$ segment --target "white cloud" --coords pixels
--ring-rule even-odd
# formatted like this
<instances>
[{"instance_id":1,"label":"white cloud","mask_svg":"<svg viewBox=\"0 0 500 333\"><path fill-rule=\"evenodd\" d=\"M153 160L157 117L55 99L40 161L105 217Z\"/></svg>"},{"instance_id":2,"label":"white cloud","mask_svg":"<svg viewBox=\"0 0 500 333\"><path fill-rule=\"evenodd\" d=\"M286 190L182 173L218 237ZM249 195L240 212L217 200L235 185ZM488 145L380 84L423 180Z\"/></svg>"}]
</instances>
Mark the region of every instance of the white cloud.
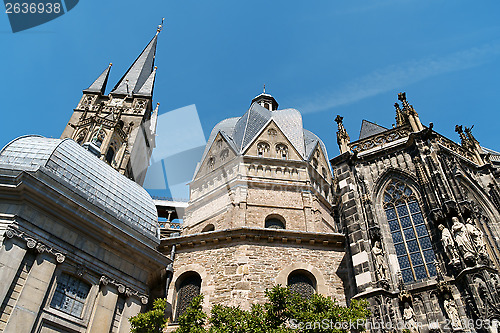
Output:
<instances>
[{"instance_id":1,"label":"white cloud","mask_svg":"<svg viewBox=\"0 0 500 333\"><path fill-rule=\"evenodd\" d=\"M303 113L318 112L359 101L360 100L413 83L417 82L430 77L442 74L466 69L476 67L493 60L500 54L500 41L480 46L438 57L431 57L390 66L376 71L347 83L339 89L331 92L320 95L315 99L308 103L303 104L300 109Z\"/></svg>"}]
</instances>

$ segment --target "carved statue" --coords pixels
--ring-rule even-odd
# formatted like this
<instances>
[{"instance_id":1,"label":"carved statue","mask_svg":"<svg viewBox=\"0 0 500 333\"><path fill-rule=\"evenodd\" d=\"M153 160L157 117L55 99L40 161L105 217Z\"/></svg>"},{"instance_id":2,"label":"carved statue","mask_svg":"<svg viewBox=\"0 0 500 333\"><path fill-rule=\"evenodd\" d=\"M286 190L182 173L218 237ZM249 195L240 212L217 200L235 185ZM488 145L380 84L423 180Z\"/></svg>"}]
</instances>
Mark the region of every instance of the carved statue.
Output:
<instances>
[{"instance_id":1,"label":"carved statue","mask_svg":"<svg viewBox=\"0 0 500 333\"><path fill-rule=\"evenodd\" d=\"M372 249L372 253L374 254L375 259L376 269L380 278L380 280L387 280L387 266L384 259L384 252L381 246L380 241L376 241Z\"/></svg>"},{"instance_id":2,"label":"carved statue","mask_svg":"<svg viewBox=\"0 0 500 333\"><path fill-rule=\"evenodd\" d=\"M484 257L488 257L488 255L486 249L486 245L484 241L484 236L483 232L476 227L472 219L473 218L468 218L466 222L466 228L470 238L472 241L476 249L480 256Z\"/></svg>"},{"instance_id":3,"label":"carved statue","mask_svg":"<svg viewBox=\"0 0 500 333\"><path fill-rule=\"evenodd\" d=\"M455 330L462 330L463 328L455 301L451 298L449 294L445 294L444 297L444 307L450 321L452 329Z\"/></svg>"},{"instance_id":4,"label":"carved statue","mask_svg":"<svg viewBox=\"0 0 500 333\"><path fill-rule=\"evenodd\" d=\"M417 326L416 317L414 311L408 302L405 302L404 304L403 317L406 327L410 332L411 333L419 333L418 324Z\"/></svg>"},{"instance_id":5,"label":"carved statue","mask_svg":"<svg viewBox=\"0 0 500 333\"><path fill-rule=\"evenodd\" d=\"M457 244L459 249L462 253L466 259L474 258L476 251L474 247L473 243L466 228L464 224L459 221L457 217L452 218L453 223L452 228L455 240Z\"/></svg>"},{"instance_id":6,"label":"carved statue","mask_svg":"<svg viewBox=\"0 0 500 333\"><path fill-rule=\"evenodd\" d=\"M442 233L441 241L444 248L446 254L450 260L450 264L454 264L459 263L459 258L457 250L451 233L448 228L447 229L444 225L440 224L438 228Z\"/></svg>"}]
</instances>

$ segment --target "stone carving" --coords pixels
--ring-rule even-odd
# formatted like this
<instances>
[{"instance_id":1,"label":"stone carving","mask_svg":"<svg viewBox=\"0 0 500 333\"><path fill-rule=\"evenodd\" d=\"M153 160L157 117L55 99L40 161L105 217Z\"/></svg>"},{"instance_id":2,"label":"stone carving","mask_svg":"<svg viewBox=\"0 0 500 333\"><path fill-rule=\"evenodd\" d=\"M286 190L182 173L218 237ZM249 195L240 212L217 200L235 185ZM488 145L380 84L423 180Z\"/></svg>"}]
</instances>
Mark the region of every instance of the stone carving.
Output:
<instances>
[{"instance_id":1,"label":"stone carving","mask_svg":"<svg viewBox=\"0 0 500 333\"><path fill-rule=\"evenodd\" d=\"M134 296L140 299L142 304L147 304L149 300L148 296L144 295L133 289L128 287L125 285L116 281L108 276L102 275L100 279L100 284L106 285L110 284L115 286L117 289L119 293L124 294L128 297Z\"/></svg>"},{"instance_id":2,"label":"stone carving","mask_svg":"<svg viewBox=\"0 0 500 333\"><path fill-rule=\"evenodd\" d=\"M451 265L454 265L459 263L459 258L457 250L451 233L448 228L447 229L444 225L440 224L438 228L442 233L441 241L449 260Z\"/></svg>"},{"instance_id":3,"label":"stone carving","mask_svg":"<svg viewBox=\"0 0 500 333\"><path fill-rule=\"evenodd\" d=\"M480 256L484 258L488 258L488 255L486 249L486 245L484 241L484 236L483 232L476 227L472 219L473 218L468 218L466 222L466 228L469 236L472 241L475 248L476 248L477 252Z\"/></svg>"},{"instance_id":4,"label":"stone carving","mask_svg":"<svg viewBox=\"0 0 500 333\"><path fill-rule=\"evenodd\" d=\"M393 129L384 132L374 137L369 137L365 139L356 141L350 144L350 147L353 152L359 153L387 143L389 143L409 136L410 132L407 126L403 126L401 127L397 127Z\"/></svg>"},{"instance_id":5,"label":"stone carving","mask_svg":"<svg viewBox=\"0 0 500 333\"><path fill-rule=\"evenodd\" d=\"M453 223L452 228L455 240L457 244L459 249L464 257L465 261L473 260L476 252L472 242L469 236L469 234L465 225L459 221L457 217L452 218Z\"/></svg>"},{"instance_id":6,"label":"stone carving","mask_svg":"<svg viewBox=\"0 0 500 333\"><path fill-rule=\"evenodd\" d=\"M338 143L341 154L342 154L348 151L349 149L350 138L343 124L343 119L344 118L339 115L338 114L334 121L338 124L337 137L337 143Z\"/></svg>"},{"instance_id":7,"label":"stone carving","mask_svg":"<svg viewBox=\"0 0 500 333\"><path fill-rule=\"evenodd\" d=\"M38 241L33 238L29 237L24 233L10 227L6 230L5 235L7 238L11 238L16 237L21 239L26 242L26 246L30 249L36 249L38 253L42 253L46 252L51 254L55 256L57 263L63 263L66 257L65 254L61 253L55 249L44 244Z\"/></svg>"},{"instance_id":8,"label":"stone carving","mask_svg":"<svg viewBox=\"0 0 500 333\"><path fill-rule=\"evenodd\" d=\"M455 330L462 330L463 328L461 322L460 316L455 302L450 296L450 294L445 294L444 297L444 307L450 321L452 329Z\"/></svg>"},{"instance_id":9,"label":"stone carving","mask_svg":"<svg viewBox=\"0 0 500 333\"><path fill-rule=\"evenodd\" d=\"M380 241L375 241L375 243L372 249L372 252L375 258L375 263L377 272L380 280L387 280L387 265L385 262L384 256L384 252L381 246Z\"/></svg>"},{"instance_id":10,"label":"stone carving","mask_svg":"<svg viewBox=\"0 0 500 333\"><path fill-rule=\"evenodd\" d=\"M417 324L415 312L408 302L404 302L403 318L405 322L406 329L408 329L410 333L419 333L418 325Z\"/></svg>"}]
</instances>

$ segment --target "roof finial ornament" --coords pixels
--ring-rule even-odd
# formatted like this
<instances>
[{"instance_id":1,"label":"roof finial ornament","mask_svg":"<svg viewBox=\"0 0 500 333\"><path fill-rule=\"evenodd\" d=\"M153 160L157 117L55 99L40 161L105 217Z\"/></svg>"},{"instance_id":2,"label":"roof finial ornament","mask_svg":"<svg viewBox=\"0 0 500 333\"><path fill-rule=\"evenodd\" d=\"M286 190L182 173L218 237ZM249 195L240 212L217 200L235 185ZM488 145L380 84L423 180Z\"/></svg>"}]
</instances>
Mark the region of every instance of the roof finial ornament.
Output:
<instances>
[{"instance_id":1,"label":"roof finial ornament","mask_svg":"<svg viewBox=\"0 0 500 333\"><path fill-rule=\"evenodd\" d=\"M158 35L161 31L163 29L163 25L164 21L165 18L162 18L162 21L160 25L158 25L157 32L156 34Z\"/></svg>"},{"instance_id":2,"label":"roof finial ornament","mask_svg":"<svg viewBox=\"0 0 500 333\"><path fill-rule=\"evenodd\" d=\"M342 154L348 151L349 151L349 149L348 145L350 142L350 138L343 124L343 117L339 115L335 118L335 122L338 124L337 137L337 142L339 146L340 153Z\"/></svg>"},{"instance_id":3,"label":"roof finial ornament","mask_svg":"<svg viewBox=\"0 0 500 333\"><path fill-rule=\"evenodd\" d=\"M265 87L265 83L263 86L263 92L265 95L266 92Z\"/></svg>"}]
</instances>

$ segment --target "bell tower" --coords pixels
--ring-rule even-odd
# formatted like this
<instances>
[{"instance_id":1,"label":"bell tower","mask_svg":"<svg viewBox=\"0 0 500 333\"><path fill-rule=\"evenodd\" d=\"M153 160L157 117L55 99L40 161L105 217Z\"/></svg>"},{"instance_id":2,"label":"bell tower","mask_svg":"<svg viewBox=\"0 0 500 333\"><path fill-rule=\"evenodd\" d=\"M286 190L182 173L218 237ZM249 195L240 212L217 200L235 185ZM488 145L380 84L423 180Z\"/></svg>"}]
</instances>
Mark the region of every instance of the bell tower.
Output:
<instances>
[{"instance_id":1,"label":"bell tower","mask_svg":"<svg viewBox=\"0 0 500 333\"><path fill-rule=\"evenodd\" d=\"M162 30L163 21L155 35L123 76L109 93L105 94L106 87L112 64L110 64L90 86L83 91L83 95L60 138L71 138L121 173L141 185L143 184L151 155L155 144L156 126L159 102L154 108L152 99L155 77L157 69L154 65L158 34Z\"/></svg>"}]
</instances>

